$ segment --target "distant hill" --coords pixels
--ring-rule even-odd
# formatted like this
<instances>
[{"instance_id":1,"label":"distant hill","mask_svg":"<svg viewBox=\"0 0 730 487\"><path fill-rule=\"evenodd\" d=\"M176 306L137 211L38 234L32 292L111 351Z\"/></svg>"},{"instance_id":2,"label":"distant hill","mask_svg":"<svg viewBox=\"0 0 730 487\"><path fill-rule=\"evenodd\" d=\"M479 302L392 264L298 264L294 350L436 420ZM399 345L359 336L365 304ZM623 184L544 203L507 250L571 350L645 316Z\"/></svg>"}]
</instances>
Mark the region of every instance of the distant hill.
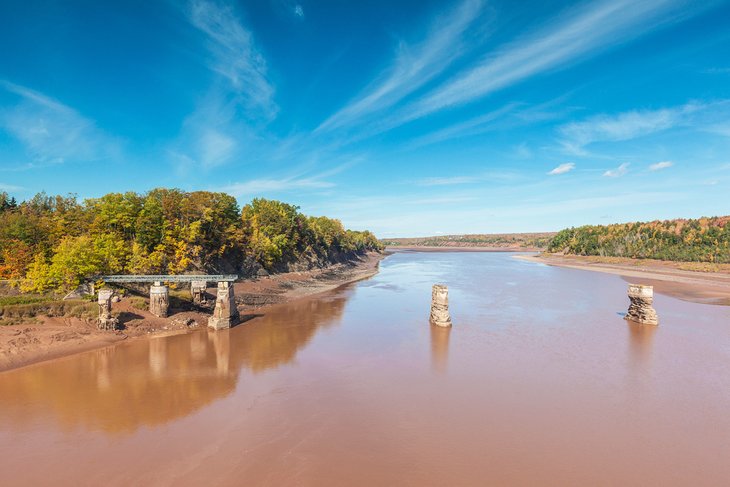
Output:
<instances>
[{"instance_id":1,"label":"distant hill","mask_svg":"<svg viewBox=\"0 0 730 487\"><path fill-rule=\"evenodd\" d=\"M400 238L382 239L381 243L386 246L393 247L450 247L459 248L482 247L501 249L534 250L545 250L556 232L543 232L541 233L484 234L450 235L412 238Z\"/></svg>"},{"instance_id":2,"label":"distant hill","mask_svg":"<svg viewBox=\"0 0 730 487\"><path fill-rule=\"evenodd\" d=\"M591 225L565 229L557 233L548 245L548 252L581 255L656 259L674 261L730 263L730 215L721 217L705 217L697 219L682 219L597 226Z\"/></svg>"}]
</instances>

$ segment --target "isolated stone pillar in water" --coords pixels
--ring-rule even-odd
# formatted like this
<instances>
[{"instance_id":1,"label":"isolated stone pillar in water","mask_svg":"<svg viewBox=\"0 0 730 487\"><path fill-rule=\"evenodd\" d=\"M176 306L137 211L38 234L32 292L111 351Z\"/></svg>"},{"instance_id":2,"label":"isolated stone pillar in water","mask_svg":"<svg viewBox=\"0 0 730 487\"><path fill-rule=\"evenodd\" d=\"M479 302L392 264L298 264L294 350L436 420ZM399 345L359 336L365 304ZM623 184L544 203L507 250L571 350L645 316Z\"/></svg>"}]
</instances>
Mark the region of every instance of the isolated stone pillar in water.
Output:
<instances>
[{"instance_id":1,"label":"isolated stone pillar in water","mask_svg":"<svg viewBox=\"0 0 730 487\"><path fill-rule=\"evenodd\" d=\"M625 319L633 321L641 324L658 325L658 317L656 312L653 307L653 286L629 284L628 289L628 295L631 302Z\"/></svg>"},{"instance_id":2,"label":"isolated stone pillar in water","mask_svg":"<svg viewBox=\"0 0 730 487\"><path fill-rule=\"evenodd\" d=\"M191 293L194 305L200 305L206 303L206 295L207 281L191 281Z\"/></svg>"},{"instance_id":3,"label":"isolated stone pillar in water","mask_svg":"<svg viewBox=\"0 0 730 487\"><path fill-rule=\"evenodd\" d=\"M101 289L98 294L99 315L98 324L98 329L105 330L112 330L116 329L118 322L117 318L112 317L111 313L113 290L109 289Z\"/></svg>"},{"instance_id":4,"label":"isolated stone pillar in water","mask_svg":"<svg viewBox=\"0 0 730 487\"><path fill-rule=\"evenodd\" d=\"M217 290L216 304L214 309L213 316L209 318L208 323L209 327L217 330L230 328L234 324L238 315L234 295L233 283L225 282L219 282Z\"/></svg>"},{"instance_id":5,"label":"isolated stone pillar in water","mask_svg":"<svg viewBox=\"0 0 730 487\"><path fill-rule=\"evenodd\" d=\"M156 282L150 289L150 305L149 309L151 314L160 317L167 317L169 304L169 291L168 287Z\"/></svg>"},{"instance_id":6,"label":"isolated stone pillar in water","mask_svg":"<svg viewBox=\"0 0 730 487\"><path fill-rule=\"evenodd\" d=\"M448 290L447 286L439 284L434 284L432 290L432 297L430 317L430 322L435 325L445 327L449 327L452 325L448 307Z\"/></svg>"}]
</instances>

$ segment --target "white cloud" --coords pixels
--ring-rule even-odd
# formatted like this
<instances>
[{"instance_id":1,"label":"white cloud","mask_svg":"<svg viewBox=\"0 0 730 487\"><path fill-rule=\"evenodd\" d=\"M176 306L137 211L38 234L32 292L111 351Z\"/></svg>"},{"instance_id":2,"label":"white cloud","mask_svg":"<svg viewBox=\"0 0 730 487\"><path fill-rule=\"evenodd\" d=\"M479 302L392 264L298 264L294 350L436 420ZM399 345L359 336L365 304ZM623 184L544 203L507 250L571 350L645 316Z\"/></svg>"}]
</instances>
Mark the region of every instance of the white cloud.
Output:
<instances>
[{"instance_id":1,"label":"white cloud","mask_svg":"<svg viewBox=\"0 0 730 487\"><path fill-rule=\"evenodd\" d=\"M304 17L304 11L302 6L298 4L294 6L294 13L297 17L302 18Z\"/></svg>"},{"instance_id":2,"label":"white cloud","mask_svg":"<svg viewBox=\"0 0 730 487\"><path fill-rule=\"evenodd\" d=\"M274 117L278 109L273 99L274 90L267 78L267 68L266 61L255 46L251 32L244 27L232 7L203 0L192 0L189 5L187 16L190 23L206 35L208 49L211 53L210 68L229 82L230 88L238 97L241 104L246 108L250 115L257 114L269 119Z\"/></svg>"},{"instance_id":3,"label":"white cloud","mask_svg":"<svg viewBox=\"0 0 730 487\"><path fill-rule=\"evenodd\" d=\"M22 144L31 160L25 167L32 168L67 162L86 162L117 158L120 152L119 142L99 129L94 122L70 107L41 93L19 85L0 80L0 87L17 96L19 101L16 105L0 110L0 128Z\"/></svg>"},{"instance_id":4,"label":"white cloud","mask_svg":"<svg viewBox=\"0 0 730 487\"><path fill-rule=\"evenodd\" d=\"M482 0L466 0L445 18L439 18L424 41L416 45L400 44L395 58L385 77L377 80L361 95L330 117L318 127L317 131L330 130L362 121L363 117L388 109L441 73L464 53L466 43L463 35L482 11Z\"/></svg>"},{"instance_id":5,"label":"white cloud","mask_svg":"<svg viewBox=\"0 0 730 487\"><path fill-rule=\"evenodd\" d=\"M167 151L178 172L184 174L195 168L211 169L236 161L249 160L259 148L255 143L260 137L260 129L277 115L278 108L274 100L274 89L267 77L267 64L255 45L252 33L244 26L233 7L227 4L203 0L191 0L185 12L189 23L205 35L205 44L209 52L208 61L209 68L217 75L207 92L197 101L196 108L183 122L179 137L171 143Z\"/></svg>"},{"instance_id":6,"label":"white cloud","mask_svg":"<svg viewBox=\"0 0 730 487\"><path fill-rule=\"evenodd\" d=\"M282 192L291 190L314 189L321 189L335 187L333 183L312 178L305 178L299 179L295 178L273 179L262 178L247 181L234 183L223 187L218 190L232 195L236 197L263 195L270 193Z\"/></svg>"},{"instance_id":7,"label":"white cloud","mask_svg":"<svg viewBox=\"0 0 730 487\"><path fill-rule=\"evenodd\" d=\"M604 177L608 177L615 178L624 176L628 171L629 163L622 163L619 167L609 170L605 171L603 175Z\"/></svg>"},{"instance_id":8,"label":"white cloud","mask_svg":"<svg viewBox=\"0 0 730 487\"><path fill-rule=\"evenodd\" d=\"M549 172L546 174L551 175L559 175L564 174L571 171L575 168L575 164L571 162L572 163L565 163L561 164L553 169Z\"/></svg>"},{"instance_id":9,"label":"white cloud","mask_svg":"<svg viewBox=\"0 0 730 487\"><path fill-rule=\"evenodd\" d=\"M602 0L577 8L567 15L483 58L479 65L464 72L427 95L399 117L400 124L449 107L466 104L525 79L568 64L630 41L664 24L679 18L677 10L683 3L672 0L652 0L641 2L630 0ZM685 15L697 14L697 9L686 9Z\"/></svg>"},{"instance_id":10,"label":"white cloud","mask_svg":"<svg viewBox=\"0 0 730 487\"><path fill-rule=\"evenodd\" d=\"M569 152L579 154L584 153L582 148L596 142L628 140L664 131L678 126L690 124L693 114L706 110L710 105L695 103L689 103L682 106L655 110L634 110L613 115L600 114L579 122L574 122L560 127L563 147Z\"/></svg>"},{"instance_id":11,"label":"white cloud","mask_svg":"<svg viewBox=\"0 0 730 487\"><path fill-rule=\"evenodd\" d=\"M26 189L20 186L12 185L10 184L0 183L0 191L11 192L24 191L22 190Z\"/></svg>"},{"instance_id":12,"label":"white cloud","mask_svg":"<svg viewBox=\"0 0 730 487\"><path fill-rule=\"evenodd\" d=\"M474 183L479 181L479 178L471 176L454 176L452 177L434 177L426 178L419 180L417 184L424 186L441 186L452 185L469 184Z\"/></svg>"},{"instance_id":13,"label":"white cloud","mask_svg":"<svg viewBox=\"0 0 730 487\"><path fill-rule=\"evenodd\" d=\"M668 168L673 166L673 162L669 161L661 161L663 162L658 162L650 165L649 168L650 171L656 171Z\"/></svg>"}]
</instances>

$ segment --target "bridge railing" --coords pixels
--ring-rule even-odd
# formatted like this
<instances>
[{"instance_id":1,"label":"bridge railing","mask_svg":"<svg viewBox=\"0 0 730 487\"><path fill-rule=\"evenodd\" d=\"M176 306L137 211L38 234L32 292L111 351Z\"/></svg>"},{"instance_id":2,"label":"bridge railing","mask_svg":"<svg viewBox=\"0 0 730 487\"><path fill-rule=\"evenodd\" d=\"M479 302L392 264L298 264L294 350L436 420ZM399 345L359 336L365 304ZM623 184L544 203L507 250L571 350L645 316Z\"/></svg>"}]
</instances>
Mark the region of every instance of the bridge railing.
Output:
<instances>
[{"instance_id":1,"label":"bridge railing","mask_svg":"<svg viewBox=\"0 0 730 487\"><path fill-rule=\"evenodd\" d=\"M96 276L94 279L110 283L117 282L123 283L136 282L188 282L195 281L218 282L232 282L238 280L238 275L105 275L103 276Z\"/></svg>"}]
</instances>

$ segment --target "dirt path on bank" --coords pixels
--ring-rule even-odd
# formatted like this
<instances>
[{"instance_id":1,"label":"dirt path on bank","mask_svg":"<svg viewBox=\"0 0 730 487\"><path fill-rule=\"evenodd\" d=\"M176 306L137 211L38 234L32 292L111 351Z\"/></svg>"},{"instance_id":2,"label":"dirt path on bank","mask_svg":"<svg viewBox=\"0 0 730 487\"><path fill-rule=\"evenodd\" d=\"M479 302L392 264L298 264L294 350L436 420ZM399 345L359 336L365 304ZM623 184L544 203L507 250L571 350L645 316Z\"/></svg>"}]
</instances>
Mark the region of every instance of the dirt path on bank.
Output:
<instances>
[{"instance_id":1,"label":"dirt path on bank","mask_svg":"<svg viewBox=\"0 0 730 487\"><path fill-rule=\"evenodd\" d=\"M209 308L193 308L192 303L185 303L184 310L171 307L167 318L158 318L145 309L134 307L134 298L125 297L119 302L113 304L113 314L118 316L123 329L113 332L97 330L95 321L76 318L54 317L36 317L35 321L25 324L0 326L0 372L97 348L101 348L129 339L141 339L169 334L186 333L206 325L214 304L216 288L208 288ZM324 269L277 274L267 277L239 282L234 285L237 306L243 322L252 315L265 312L267 307L326 292L348 283L371 277L377 273L379 262L387 255L371 252L354 261L334 265Z\"/></svg>"},{"instance_id":2,"label":"dirt path on bank","mask_svg":"<svg viewBox=\"0 0 730 487\"><path fill-rule=\"evenodd\" d=\"M627 259L614 263L600 262L590 257L553 255L539 254L541 255L519 255L514 258L543 264L619 275L628 282L652 285L656 292L668 295L682 300L705 304L730 305L730 272L703 272L680 269L678 263L649 260Z\"/></svg>"}]
</instances>

